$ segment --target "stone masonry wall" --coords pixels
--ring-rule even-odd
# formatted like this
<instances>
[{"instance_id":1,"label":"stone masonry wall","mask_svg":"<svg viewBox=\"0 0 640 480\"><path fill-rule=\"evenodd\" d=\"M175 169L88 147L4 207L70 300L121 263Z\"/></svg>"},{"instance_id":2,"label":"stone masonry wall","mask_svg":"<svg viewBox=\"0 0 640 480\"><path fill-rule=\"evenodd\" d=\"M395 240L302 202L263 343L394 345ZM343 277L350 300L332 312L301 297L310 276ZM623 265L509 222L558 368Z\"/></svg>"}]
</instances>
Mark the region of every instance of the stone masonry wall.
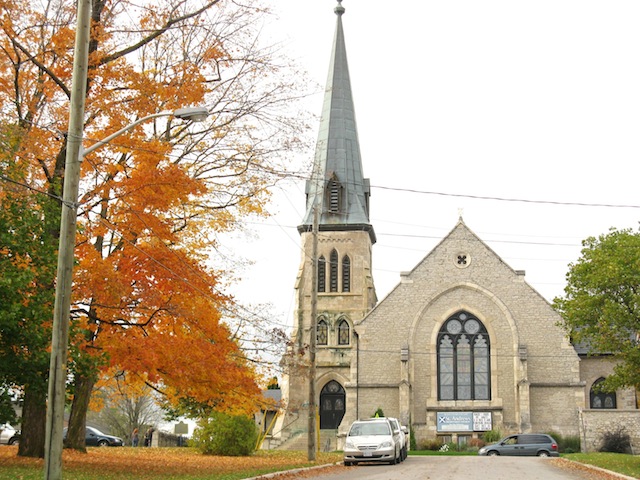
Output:
<instances>
[{"instance_id":1,"label":"stone masonry wall","mask_svg":"<svg viewBox=\"0 0 640 480\"><path fill-rule=\"evenodd\" d=\"M636 454L640 453L640 410L583 410L580 415L579 428L580 426L581 450L584 452L592 452L599 451L602 443L602 437L605 432L613 432L621 429L630 435L631 439L632 453Z\"/></svg>"},{"instance_id":2,"label":"stone masonry wall","mask_svg":"<svg viewBox=\"0 0 640 480\"><path fill-rule=\"evenodd\" d=\"M560 319L549 303L524 281L524 275L508 266L461 222L450 234L411 271L403 274L399 285L361 322L355 326L360 338L358 383L390 388L401 382L401 350L408 346L408 366L411 402L407 406L417 440L432 438L436 435L435 413L439 411L491 411L495 428L504 431L531 431L533 426L539 428L557 426L562 434L577 434L577 409L584 406L584 387L580 379L579 358L558 323ZM460 310L465 310L478 317L487 330L491 347L491 400L439 401L437 384L437 335L446 318ZM386 402L383 408L404 415L404 407L390 397L378 399ZM369 391L360 391L360 405L367 404Z\"/></svg>"}]
</instances>

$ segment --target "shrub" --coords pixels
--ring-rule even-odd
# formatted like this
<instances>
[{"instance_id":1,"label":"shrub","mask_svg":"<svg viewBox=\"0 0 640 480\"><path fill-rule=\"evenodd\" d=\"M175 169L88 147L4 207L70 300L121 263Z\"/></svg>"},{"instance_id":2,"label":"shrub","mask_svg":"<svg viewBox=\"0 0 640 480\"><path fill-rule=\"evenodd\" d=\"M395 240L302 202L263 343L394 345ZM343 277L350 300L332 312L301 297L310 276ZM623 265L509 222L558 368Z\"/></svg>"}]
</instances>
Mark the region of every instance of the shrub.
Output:
<instances>
[{"instance_id":1,"label":"shrub","mask_svg":"<svg viewBox=\"0 0 640 480\"><path fill-rule=\"evenodd\" d=\"M431 440L427 440L419 444L419 450L423 450L438 451L443 445L442 441L437 440L433 439Z\"/></svg>"},{"instance_id":2,"label":"shrub","mask_svg":"<svg viewBox=\"0 0 640 480\"><path fill-rule=\"evenodd\" d=\"M237 416L214 412L211 417L201 420L198 427L193 433L192 445L204 454L211 455L236 456L247 456L255 452L258 435L258 429L253 419L246 416Z\"/></svg>"},{"instance_id":3,"label":"shrub","mask_svg":"<svg viewBox=\"0 0 640 480\"><path fill-rule=\"evenodd\" d=\"M497 430L490 430L483 433L481 439L487 444L495 443L499 441L502 437L501 431Z\"/></svg>"},{"instance_id":4,"label":"shrub","mask_svg":"<svg viewBox=\"0 0 640 480\"><path fill-rule=\"evenodd\" d=\"M413 428L411 428L410 431L410 449L413 450L417 450L417 444Z\"/></svg>"},{"instance_id":5,"label":"shrub","mask_svg":"<svg viewBox=\"0 0 640 480\"><path fill-rule=\"evenodd\" d=\"M579 436L564 436L558 433L552 432L547 432L558 444L558 449L560 453L575 453L581 451L580 438Z\"/></svg>"},{"instance_id":6,"label":"shrub","mask_svg":"<svg viewBox=\"0 0 640 480\"><path fill-rule=\"evenodd\" d=\"M631 440L629 435L624 427L622 425L615 430L604 433L601 437L601 445L600 452L625 453L631 453Z\"/></svg>"},{"instance_id":7,"label":"shrub","mask_svg":"<svg viewBox=\"0 0 640 480\"><path fill-rule=\"evenodd\" d=\"M479 438L472 438L468 441L467 445L467 449L474 450L478 450L482 447L486 445L485 441L483 439Z\"/></svg>"}]
</instances>

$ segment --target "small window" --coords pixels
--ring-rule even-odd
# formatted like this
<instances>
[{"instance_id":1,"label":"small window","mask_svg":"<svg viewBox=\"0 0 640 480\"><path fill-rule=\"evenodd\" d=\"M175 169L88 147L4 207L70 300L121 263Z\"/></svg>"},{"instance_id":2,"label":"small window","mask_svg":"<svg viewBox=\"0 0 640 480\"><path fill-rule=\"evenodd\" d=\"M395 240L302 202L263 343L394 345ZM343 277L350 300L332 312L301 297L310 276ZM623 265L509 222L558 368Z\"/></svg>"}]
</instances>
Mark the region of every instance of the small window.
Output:
<instances>
[{"instance_id":1,"label":"small window","mask_svg":"<svg viewBox=\"0 0 640 480\"><path fill-rule=\"evenodd\" d=\"M328 345L328 326L326 321L323 319L318 322L317 327L317 345Z\"/></svg>"},{"instance_id":2,"label":"small window","mask_svg":"<svg viewBox=\"0 0 640 480\"><path fill-rule=\"evenodd\" d=\"M343 319L339 324L338 329L338 345L350 345L350 327L347 321Z\"/></svg>"},{"instance_id":3,"label":"small window","mask_svg":"<svg viewBox=\"0 0 640 480\"><path fill-rule=\"evenodd\" d=\"M317 278L317 292L326 292L326 261L323 255L318 259Z\"/></svg>"},{"instance_id":4,"label":"small window","mask_svg":"<svg viewBox=\"0 0 640 480\"><path fill-rule=\"evenodd\" d=\"M600 389L605 379L601 377L593 383L590 392L590 403L592 409L617 409L616 392L604 392Z\"/></svg>"},{"instance_id":5,"label":"small window","mask_svg":"<svg viewBox=\"0 0 640 480\"><path fill-rule=\"evenodd\" d=\"M345 255L342 261L342 292L350 292L350 280L351 276L350 265L350 258Z\"/></svg>"},{"instance_id":6,"label":"small window","mask_svg":"<svg viewBox=\"0 0 640 480\"><path fill-rule=\"evenodd\" d=\"M338 254L335 249L331 251L330 260L330 292L338 292Z\"/></svg>"},{"instance_id":7,"label":"small window","mask_svg":"<svg viewBox=\"0 0 640 480\"><path fill-rule=\"evenodd\" d=\"M468 445L471 438L471 436L469 435L459 435L458 434L457 439L458 446L462 448L463 449Z\"/></svg>"}]
</instances>

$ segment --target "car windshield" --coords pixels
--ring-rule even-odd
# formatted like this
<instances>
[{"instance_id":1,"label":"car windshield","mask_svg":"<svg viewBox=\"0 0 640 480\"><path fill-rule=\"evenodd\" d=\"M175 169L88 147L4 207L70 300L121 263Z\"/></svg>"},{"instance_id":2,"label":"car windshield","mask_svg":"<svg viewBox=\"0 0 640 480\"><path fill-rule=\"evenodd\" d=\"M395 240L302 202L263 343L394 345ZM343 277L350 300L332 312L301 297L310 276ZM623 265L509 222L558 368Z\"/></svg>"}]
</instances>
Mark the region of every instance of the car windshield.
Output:
<instances>
[{"instance_id":1,"label":"car windshield","mask_svg":"<svg viewBox=\"0 0 640 480\"><path fill-rule=\"evenodd\" d=\"M380 435L390 435L390 429L388 423L379 422L374 423L370 423L354 424L349 432L349 436L357 436Z\"/></svg>"}]
</instances>

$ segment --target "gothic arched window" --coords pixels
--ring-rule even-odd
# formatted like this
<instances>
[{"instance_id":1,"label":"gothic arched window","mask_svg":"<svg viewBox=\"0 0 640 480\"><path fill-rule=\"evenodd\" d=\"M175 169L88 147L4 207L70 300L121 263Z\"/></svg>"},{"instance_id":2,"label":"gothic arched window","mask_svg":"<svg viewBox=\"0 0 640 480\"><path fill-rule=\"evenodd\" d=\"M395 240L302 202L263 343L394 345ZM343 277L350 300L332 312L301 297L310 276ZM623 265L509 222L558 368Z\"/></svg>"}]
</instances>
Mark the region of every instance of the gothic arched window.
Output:
<instances>
[{"instance_id":1,"label":"gothic arched window","mask_svg":"<svg viewBox=\"0 0 640 480\"><path fill-rule=\"evenodd\" d=\"M338 345L350 345L350 326L347 320L344 319L339 322L338 329Z\"/></svg>"},{"instance_id":2,"label":"gothic arched window","mask_svg":"<svg viewBox=\"0 0 640 480\"><path fill-rule=\"evenodd\" d=\"M326 261L323 255L318 259L317 272L317 292L326 292Z\"/></svg>"},{"instance_id":3,"label":"gothic arched window","mask_svg":"<svg viewBox=\"0 0 640 480\"><path fill-rule=\"evenodd\" d=\"M616 392L603 392L601 389L601 384L605 380L602 376L592 384L590 391L590 408L595 409L617 409L616 400Z\"/></svg>"},{"instance_id":4,"label":"gothic arched window","mask_svg":"<svg viewBox=\"0 0 640 480\"><path fill-rule=\"evenodd\" d=\"M324 319L320 319L317 324L317 330L316 335L317 333L316 341L317 345L328 345L328 324Z\"/></svg>"},{"instance_id":5,"label":"gothic arched window","mask_svg":"<svg viewBox=\"0 0 640 480\"><path fill-rule=\"evenodd\" d=\"M485 327L479 320L467 312L461 311L451 317L444 323L439 332L437 342L438 378L438 400L490 400L490 341Z\"/></svg>"},{"instance_id":6,"label":"gothic arched window","mask_svg":"<svg viewBox=\"0 0 640 480\"><path fill-rule=\"evenodd\" d=\"M330 281L330 292L338 292L338 255L337 250L333 249L330 255L330 263L329 267L330 275L329 273Z\"/></svg>"},{"instance_id":7,"label":"gothic arched window","mask_svg":"<svg viewBox=\"0 0 640 480\"><path fill-rule=\"evenodd\" d=\"M342 292L350 292L351 268L350 259L346 254L342 260Z\"/></svg>"}]
</instances>

